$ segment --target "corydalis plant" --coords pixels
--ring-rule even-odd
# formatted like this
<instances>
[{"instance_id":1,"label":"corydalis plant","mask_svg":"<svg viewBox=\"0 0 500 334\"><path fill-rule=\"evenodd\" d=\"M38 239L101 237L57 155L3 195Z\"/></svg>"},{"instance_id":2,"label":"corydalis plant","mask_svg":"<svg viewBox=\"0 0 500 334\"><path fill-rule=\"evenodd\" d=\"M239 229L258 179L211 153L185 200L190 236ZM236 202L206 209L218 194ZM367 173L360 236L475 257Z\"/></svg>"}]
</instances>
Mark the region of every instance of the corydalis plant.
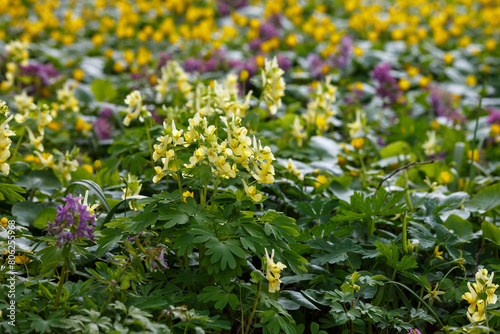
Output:
<instances>
[{"instance_id":1,"label":"corydalis plant","mask_svg":"<svg viewBox=\"0 0 500 334\"><path fill-rule=\"evenodd\" d=\"M47 229L49 235L53 236L57 236L57 244L59 248L63 248L64 246L72 243L77 240L86 238L92 240L94 240L95 215L90 215L86 205L79 203L80 197L73 198L71 193L63 199L66 205L57 207L57 214L53 223L49 221L49 226Z\"/></svg>"}]
</instances>

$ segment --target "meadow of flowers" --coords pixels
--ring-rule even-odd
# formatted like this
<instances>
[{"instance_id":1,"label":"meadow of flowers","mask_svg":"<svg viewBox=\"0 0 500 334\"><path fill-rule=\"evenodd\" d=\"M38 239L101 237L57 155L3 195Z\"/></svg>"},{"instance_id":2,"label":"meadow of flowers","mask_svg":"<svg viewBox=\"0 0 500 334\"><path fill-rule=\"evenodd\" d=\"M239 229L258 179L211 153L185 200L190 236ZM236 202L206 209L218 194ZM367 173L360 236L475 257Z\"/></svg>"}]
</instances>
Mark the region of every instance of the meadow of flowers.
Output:
<instances>
[{"instance_id":1,"label":"meadow of flowers","mask_svg":"<svg viewBox=\"0 0 500 334\"><path fill-rule=\"evenodd\" d=\"M412 333L489 333L500 327L500 307L497 296L500 267L500 0L137 0L0 0L0 333Z\"/></svg>"}]
</instances>

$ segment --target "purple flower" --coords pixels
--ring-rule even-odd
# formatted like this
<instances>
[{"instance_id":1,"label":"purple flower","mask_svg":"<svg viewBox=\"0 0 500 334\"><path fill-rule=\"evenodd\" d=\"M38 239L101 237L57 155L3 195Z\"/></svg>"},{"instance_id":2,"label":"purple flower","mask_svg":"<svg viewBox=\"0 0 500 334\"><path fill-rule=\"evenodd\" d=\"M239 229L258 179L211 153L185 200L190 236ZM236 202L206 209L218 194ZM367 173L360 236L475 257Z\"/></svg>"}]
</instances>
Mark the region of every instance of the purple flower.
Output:
<instances>
[{"instance_id":1,"label":"purple flower","mask_svg":"<svg viewBox=\"0 0 500 334\"><path fill-rule=\"evenodd\" d=\"M189 73L198 72L201 70L203 63L201 60L193 58L188 58L187 60L186 58L184 65L185 71Z\"/></svg>"},{"instance_id":2,"label":"purple flower","mask_svg":"<svg viewBox=\"0 0 500 334\"><path fill-rule=\"evenodd\" d=\"M286 72L287 71L292 67L292 63L290 59L287 57L283 55L278 55L277 58L278 64L280 68Z\"/></svg>"},{"instance_id":3,"label":"purple flower","mask_svg":"<svg viewBox=\"0 0 500 334\"><path fill-rule=\"evenodd\" d=\"M50 86L55 82L55 78L58 76L58 72L51 63L46 64L30 64L26 66L20 66L20 75L33 78L31 84L27 85L27 92L30 94L35 94L37 87Z\"/></svg>"},{"instance_id":4,"label":"purple flower","mask_svg":"<svg viewBox=\"0 0 500 334\"><path fill-rule=\"evenodd\" d=\"M104 108L100 113L100 117L108 119L112 116L113 113L111 109L109 108Z\"/></svg>"},{"instance_id":5,"label":"purple flower","mask_svg":"<svg viewBox=\"0 0 500 334\"><path fill-rule=\"evenodd\" d=\"M158 252L159 249L155 249L152 253L151 260L151 268L154 270L161 269L159 270L164 270L168 268L168 265L164 258L164 250L162 247L159 255Z\"/></svg>"},{"instance_id":6,"label":"purple flower","mask_svg":"<svg viewBox=\"0 0 500 334\"><path fill-rule=\"evenodd\" d=\"M311 72L312 77L316 79L320 79L320 78L324 77L323 72L323 68L325 64L325 63L318 54L310 54L307 59L308 61Z\"/></svg>"},{"instance_id":7,"label":"purple flower","mask_svg":"<svg viewBox=\"0 0 500 334\"><path fill-rule=\"evenodd\" d=\"M344 36L341 40L339 52L335 55L334 60L333 60L337 68L342 69L346 67L348 65L351 58L352 51L353 47L353 41L351 37L349 36Z\"/></svg>"},{"instance_id":8,"label":"purple flower","mask_svg":"<svg viewBox=\"0 0 500 334\"><path fill-rule=\"evenodd\" d=\"M217 59L213 57L203 63L202 68L202 72L211 72L215 71L218 67L219 63L218 59Z\"/></svg>"},{"instance_id":9,"label":"purple flower","mask_svg":"<svg viewBox=\"0 0 500 334\"><path fill-rule=\"evenodd\" d=\"M53 223L49 222L49 225L47 229L49 235L53 236L57 236L57 246L62 249L65 244L69 244L79 238L86 238L94 240L94 236L93 232L95 224L95 215L91 215L87 210L87 206L78 203L81 197L72 198L72 194L68 194L68 196L62 199L65 201L65 205L57 207L57 214Z\"/></svg>"},{"instance_id":10,"label":"purple flower","mask_svg":"<svg viewBox=\"0 0 500 334\"><path fill-rule=\"evenodd\" d=\"M160 69L168 63L168 61L172 60L173 57L169 54L164 52L161 52L159 55L159 59L157 65L158 69Z\"/></svg>"},{"instance_id":11,"label":"purple flower","mask_svg":"<svg viewBox=\"0 0 500 334\"><path fill-rule=\"evenodd\" d=\"M500 124L500 110L489 108L488 110L490 114L489 115L487 120L489 124Z\"/></svg>"},{"instance_id":12,"label":"purple flower","mask_svg":"<svg viewBox=\"0 0 500 334\"><path fill-rule=\"evenodd\" d=\"M392 69L390 65L386 63L382 63L375 67L372 73L373 78L377 83L376 91L378 96L383 99L385 108L391 106L397 102L402 93L398 85L396 80L390 73L391 69Z\"/></svg>"},{"instance_id":13,"label":"purple flower","mask_svg":"<svg viewBox=\"0 0 500 334\"><path fill-rule=\"evenodd\" d=\"M422 334L419 330L415 328L416 329L412 329L407 333L410 334Z\"/></svg>"},{"instance_id":14,"label":"purple flower","mask_svg":"<svg viewBox=\"0 0 500 334\"><path fill-rule=\"evenodd\" d=\"M108 118L104 117L99 117L94 123L94 130L99 140L104 140L112 138L112 134L114 129Z\"/></svg>"},{"instance_id":15,"label":"purple flower","mask_svg":"<svg viewBox=\"0 0 500 334\"><path fill-rule=\"evenodd\" d=\"M251 41L250 41L249 45L250 49L256 51L260 50L261 43L262 41L258 38L256 38Z\"/></svg>"},{"instance_id":16,"label":"purple flower","mask_svg":"<svg viewBox=\"0 0 500 334\"><path fill-rule=\"evenodd\" d=\"M442 89L437 86L431 86L430 89L430 93L429 100L431 107L434 111L438 117L445 117L457 124L464 122L466 120L465 116L460 113L458 109L454 107L453 98L452 94Z\"/></svg>"},{"instance_id":17,"label":"purple flower","mask_svg":"<svg viewBox=\"0 0 500 334\"><path fill-rule=\"evenodd\" d=\"M260 26L259 33L260 36L265 40L269 40L276 37L279 37L279 32L278 28L274 27L276 26L270 22L266 22Z\"/></svg>"},{"instance_id":18,"label":"purple flower","mask_svg":"<svg viewBox=\"0 0 500 334\"><path fill-rule=\"evenodd\" d=\"M234 10L247 6L248 4L247 0L217 0L217 5L218 13L223 16L227 16L228 15Z\"/></svg>"}]
</instances>

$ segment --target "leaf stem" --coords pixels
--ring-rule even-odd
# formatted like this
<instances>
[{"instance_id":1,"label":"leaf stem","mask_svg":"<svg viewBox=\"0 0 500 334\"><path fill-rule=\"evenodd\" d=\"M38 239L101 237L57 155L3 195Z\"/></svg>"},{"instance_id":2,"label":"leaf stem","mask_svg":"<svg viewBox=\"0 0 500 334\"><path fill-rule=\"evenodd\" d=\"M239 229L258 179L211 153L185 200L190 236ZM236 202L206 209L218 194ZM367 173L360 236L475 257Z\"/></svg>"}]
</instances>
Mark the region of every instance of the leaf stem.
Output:
<instances>
[{"instance_id":1,"label":"leaf stem","mask_svg":"<svg viewBox=\"0 0 500 334\"><path fill-rule=\"evenodd\" d=\"M262 284L262 277L259 282L259 284L256 298L254 306L248 322L247 329L245 333L246 334L248 334L250 330L253 318L254 315L257 307L260 295Z\"/></svg>"}]
</instances>

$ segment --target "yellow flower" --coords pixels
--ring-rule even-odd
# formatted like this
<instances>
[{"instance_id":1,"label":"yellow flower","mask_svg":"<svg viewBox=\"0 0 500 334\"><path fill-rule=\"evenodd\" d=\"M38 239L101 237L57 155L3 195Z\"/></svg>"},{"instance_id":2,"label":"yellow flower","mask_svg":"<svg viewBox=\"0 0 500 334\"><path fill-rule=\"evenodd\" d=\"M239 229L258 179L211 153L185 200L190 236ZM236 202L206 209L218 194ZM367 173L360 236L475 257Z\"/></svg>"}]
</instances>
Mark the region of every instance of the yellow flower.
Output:
<instances>
[{"instance_id":1,"label":"yellow flower","mask_svg":"<svg viewBox=\"0 0 500 334\"><path fill-rule=\"evenodd\" d=\"M318 182L315 182L315 186L316 188L322 185L327 183L328 182L328 178L326 176L322 175L318 175L317 178Z\"/></svg>"},{"instance_id":2,"label":"yellow flower","mask_svg":"<svg viewBox=\"0 0 500 334\"><path fill-rule=\"evenodd\" d=\"M433 255L432 253L432 258L438 258L444 260L444 257L443 259L442 254L445 252L443 251L439 251L439 245L437 245L434 250Z\"/></svg>"},{"instance_id":3,"label":"yellow flower","mask_svg":"<svg viewBox=\"0 0 500 334\"><path fill-rule=\"evenodd\" d=\"M92 128L92 124L88 123L84 120L82 118L78 118L75 124L75 130L79 131L84 132L90 131Z\"/></svg>"},{"instance_id":4,"label":"yellow flower","mask_svg":"<svg viewBox=\"0 0 500 334\"><path fill-rule=\"evenodd\" d=\"M249 77L249 72L246 70L242 70L240 73L240 80L243 82L247 81Z\"/></svg>"},{"instance_id":5,"label":"yellow flower","mask_svg":"<svg viewBox=\"0 0 500 334\"><path fill-rule=\"evenodd\" d=\"M500 125L498 124L492 124L490 130L490 134L492 137L496 137L496 136L500 135Z\"/></svg>"},{"instance_id":6,"label":"yellow flower","mask_svg":"<svg viewBox=\"0 0 500 334\"><path fill-rule=\"evenodd\" d=\"M363 49L359 47L354 47L353 53L357 56L360 57L363 55Z\"/></svg>"},{"instance_id":7,"label":"yellow flower","mask_svg":"<svg viewBox=\"0 0 500 334\"><path fill-rule=\"evenodd\" d=\"M73 78L77 81L82 81L84 78L85 74L83 70L81 69L75 69L73 72Z\"/></svg>"},{"instance_id":8,"label":"yellow flower","mask_svg":"<svg viewBox=\"0 0 500 334\"><path fill-rule=\"evenodd\" d=\"M258 194L255 186L247 186L246 182L243 179L242 181L245 192L253 201L258 203L262 201L262 194L259 193Z\"/></svg>"},{"instance_id":9,"label":"yellow flower","mask_svg":"<svg viewBox=\"0 0 500 334\"><path fill-rule=\"evenodd\" d=\"M182 195L184 198L183 200L185 204L186 202L187 204L186 197L190 197L194 198L194 192L186 191L185 192L184 191Z\"/></svg>"},{"instance_id":10,"label":"yellow flower","mask_svg":"<svg viewBox=\"0 0 500 334\"><path fill-rule=\"evenodd\" d=\"M411 83L406 79L400 79L398 83L399 88L403 91L407 91L411 86Z\"/></svg>"},{"instance_id":11,"label":"yellow flower","mask_svg":"<svg viewBox=\"0 0 500 334\"><path fill-rule=\"evenodd\" d=\"M274 249L273 249L270 257L268 253L266 248L265 250L266 258L266 278L269 282L269 293L273 293L280 290L280 282L281 272L286 266L280 262L276 263L275 264L273 260L274 256Z\"/></svg>"},{"instance_id":12,"label":"yellow flower","mask_svg":"<svg viewBox=\"0 0 500 334\"><path fill-rule=\"evenodd\" d=\"M354 148L358 150L362 149L365 143L365 141L363 137L359 137L361 138L356 138L352 139L351 144Z\"/></svg>"},{"instance_id":13,"label":"yellow flower","mask_svg":"<svg viewBox=\"0 0 500 334\"><path fill-rule=\"evenodd\" d=\"M466 77L466 84L472 87L476 86L477 84L477 78L473 75L471 74Z\"/></svg>"},{"instance_id":14,"label":"yellow flower","mask_svg":"<svg viewBox=\"0 0 500 334\"><path fill-rule=\"evenodd\" d=\"M29 257L24 254L20 255L18 252L19 255L16 255L15 258L15 263L18 264L25 264L30 262L32 260ZM26 251L26 253L30 253L32 254L34 253L30 251Z\"/></svg>"},{"instance_id":15,"label":"yellow flower","mask_svg":"<svg viewBox=\"0 0 500 334\"><path fill-rule=\"evenodd\" d=\"M420 78L419 82L419 86L422 88L424 88L428 86L432 79L432 77L428 76L424 76Z\"/></svg>"},{"instance_id":16,"label":"yellow flower","mask_svg":"<svg viewBox=\"0 0 500 334\"><path fill-rule=\"evenodd\" d=\"M435 286L434 290L433 288L432 290L428 289L428 294L422 298L424 299L424 300L428 298L428 299L432 301L432 300L437 299L438 301L442 301L441 300L439 296L446 293L443 291L438 291L439 282Z\"/></svg>"},{"instance_id":17,"label":"yellow flower","mask_svg":"<svg viewBox=\"0 0 500 334\"><path fill-rule=\"evenodd\" d=\"M298 42L297 43L297 39L296 35L292 34L287 36L285 41L288 46L292 48L296 46Z\"/></svg>"},{"instance_id":18,"label":"yellow flower","mask_svg":"<svg viewBox=\"0 0 500 334\"><path fill-rule=\"evenodd\" d=\"M446 53L443 59L446 65L450 65L454 60L453 54L452 56L450 53Z\"/></svg>"},{"instance_id":19,"label":"yellow flower","mask_svg":"<svg viewBox=\"0 0 500 334\"><path fill-rule=\"evenodd\" d=\"M8 219L5 217L3 217L0 221L0 225L5 228L7 228L8 223Z\"/></svg>"},{"instance_id":20,"label":"yellow flower","mask_svg":"<svg viewBox=\"0 0 500 334\"><path fill-rule=\"evenodd\" d=\"M474 152L471 151L473 150L469 150L467 153L468 160L472 160L471 159L475 162L478 162L479 160L480 155L478 149L474 149Z\"/></svg>"},{"instance_id":21,"label":"yellow flower","mask_svg":"<svg viewBox=\"0 0 500 334\"><path fill-rule=\"evenodd\" d=\"M262 56L260 55L255 58L256 65L259 67L264 67L265 63L265 58Z\"/></svg>"},{"instance_id":22,"label":"yellow flower","mask_svg":"<svg viewBox=\"0 0 500 334\"><path fill-rule=\"evenodd\" d=\"M94 170L92 166L88 164L84 164L83 166L82 164L82 168L89 172L91 174L93 174Z\"/></svg>"},{"instance_id":23,"label":"yellow flower","mask_svg":"<svg viewBox=\"0 0 500 334\"><path fill-rule=\"evenodd\" d=\"M442 171L440 174L440 178L443 184L448 184L450 183L452 178L452 174L450 172L446 171Z\"/></svg>"},{"instance_id":24,"label":"yellow flower","mask_svg":"<svg viewBox=\"0 0 500 334\"><path fill-rule=\"evenodd\" d=\"M95 160L94 164L94 168L95 170L99 170L101 168L102 164L100 160Z\"/></svg>"}]
</instances>

